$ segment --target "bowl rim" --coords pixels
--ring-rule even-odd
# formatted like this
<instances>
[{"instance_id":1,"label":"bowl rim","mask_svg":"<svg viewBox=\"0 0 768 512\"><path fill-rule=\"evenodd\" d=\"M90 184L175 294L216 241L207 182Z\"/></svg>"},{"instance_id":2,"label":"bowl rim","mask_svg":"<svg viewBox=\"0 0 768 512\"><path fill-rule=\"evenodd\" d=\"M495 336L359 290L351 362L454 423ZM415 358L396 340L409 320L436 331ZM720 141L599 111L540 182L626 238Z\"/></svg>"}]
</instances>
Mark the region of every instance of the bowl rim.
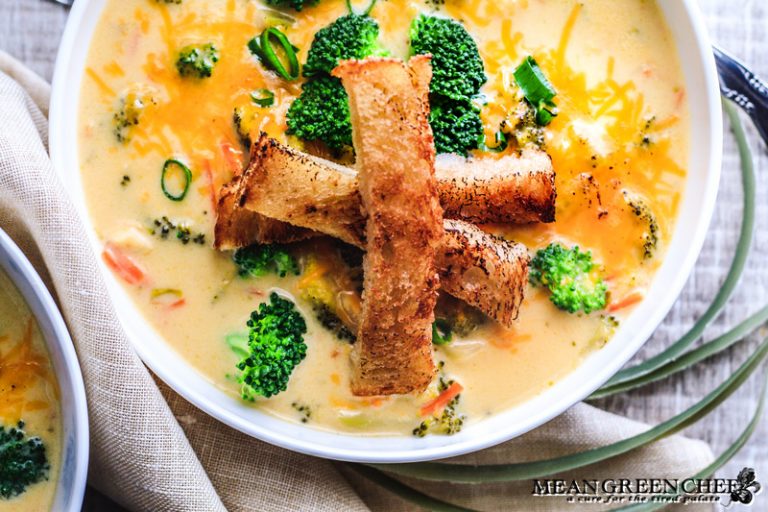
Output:
<instances>
[{"instance_id":1,"label":"bowl rim","mask_svg":"<svg viewBox=\"0 0 768 512\"><path fill-rule=\"evenodd\" d=\"M686 25L688 41L674 40L679 54L681 42L687 42L692 50L693 65L701 68L699 87L703 85L704 126L691 120L691 150L697 147L694 132L705 141L709 152L704 156L706 173L698 211L690 213L685 245L675 243L681 236L682 206L664 263L656 272L651 290L660 298L650 306L650 297L633 312L610 343L598 352L603 353L611 346L611 357L601 366L587 363L595 355L590 356L549 389L517 406L476 423L446 441L426 438L415 444L404 436L363 436L333 433L290 423L244 405L217 388L165 343L157 332L145 324L115 276L100 262L112 301L128 307L118 307L120 320L139 355L148 367L174 390L197 407L226 424L251 436L281 447L306 454L344 461L379 463L399 463L432 460L461 455L490 447L523 434L545 423L586 398L619 370L641 347L671 309L691 273L705 239L714 209L720 177L722 150L722 119L718 79L704 20L694 0L658 0L669 24L669 11L675 11ZM72 10L65 30L55 68L51 109L50 149L55 168L65 180L80 215L84 220L94 251L99 253L101 244L88 218L88 210L80 183L77 130L71 123L79 117L81 71L89 48L96 14L100 17L105 0L78 0ZM673 246L679 252L674 271L668 269ZM614 342L623 331L625 340L619 348ZM691 90L691 78L685 72L686 90ZM87 47L78 49L79 38L86 38ZM684 196L690 195L690 171ZM543 400L547 405L541 411L535 404ZM511 427L505 423L510 418L519 422ZM689 151L689 169L693 169L692 162L693 151ZM660 284L662 269L666 269L664 282ZM547 401L542 399L545 395L556 397Z\"/></svg>"},{"instance_id":2,"label":"bowl rim","mask_svg":"<svg viewBox=\"0 0 768 512\"><path fill-rule=\"evenodd\" d=\"M61 394L62 446L60 468L54 496L53 509L69 512L77 512L81 510L86 485L89 456L89 426L86 394L78 359L72 340L56 303L37 272L21 250L4 230L0 229L0 267L8 276L28 306L40 329L52 363Z\"/></svg>"}]
</instances>

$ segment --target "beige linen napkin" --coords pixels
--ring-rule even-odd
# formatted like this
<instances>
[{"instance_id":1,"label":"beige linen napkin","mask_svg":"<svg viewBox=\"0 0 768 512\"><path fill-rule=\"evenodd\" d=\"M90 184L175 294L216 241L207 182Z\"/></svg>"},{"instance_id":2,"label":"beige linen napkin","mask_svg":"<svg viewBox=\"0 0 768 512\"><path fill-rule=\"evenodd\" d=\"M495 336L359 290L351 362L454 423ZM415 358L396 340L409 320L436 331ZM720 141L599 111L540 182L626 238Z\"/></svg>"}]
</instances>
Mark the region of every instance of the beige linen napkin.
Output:
<instances>
[{"instance_id":1,"label":"beige linen napkin","mask_svg":"<svg viewBox=\"0 0 768 512\"><path fill-rule=\"evenodd\" d=\"M47 83L0 51L0 227L8 232L25 251L57 296L77 349L88 395L91 432L90 483L126 507L138 511L281 511L285 510L374 511L411 510L406 503L354 475L343 465L281 450L238 433L194 408L164 385L157 385L135 354L115 315L80 220L47 156L47 110L50 89ZM465 463L500 463L552 457L606 444L643 431L648 427L580 403L555 420L522 437L492 449L457 459ZM616 459L581 471L567 478L688 477L713 460L707 444L676 436ZM432 483L418 485L431 495L483 510L564 510L564 502L531 496L532 482L461 487ZM567 510L599 510L603 507L568 505Z\"/></svg>"}]
</instances>

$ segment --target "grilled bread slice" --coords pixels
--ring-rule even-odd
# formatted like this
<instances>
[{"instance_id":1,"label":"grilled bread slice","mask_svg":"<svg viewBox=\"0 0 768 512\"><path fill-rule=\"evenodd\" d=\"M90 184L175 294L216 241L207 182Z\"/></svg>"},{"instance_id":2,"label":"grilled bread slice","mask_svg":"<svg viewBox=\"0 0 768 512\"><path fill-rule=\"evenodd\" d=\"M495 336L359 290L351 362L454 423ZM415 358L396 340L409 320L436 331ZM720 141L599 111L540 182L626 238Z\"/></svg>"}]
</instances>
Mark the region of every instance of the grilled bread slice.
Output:
<instances>
[{"instance_id":1,"label":"grilled bread slice","mask_svg":"<svg viewBox=\"0 0 768 512\"><path fill-rule=\"evenodd\" d=\"M262 134L258 141L252 144L251 161L237 185L240 191L239 204L247 210L294 225L312 229L340 239L348 243L361 247L365 244L365 219L358 190L357 173L350 168L294 150Z\"/></svg>"},{"instance_id":2,"label":"grilled bread slice","mask_svg":"<svg viewBox=\"0 0 768 512\"><path fill-rule=\"evenodd\" d=\"M356 173L352 169L296 150L262 134L252 145L251 161L240 182L242 206L269 217L285 221L298 226L310 227L356 245L363 242L365 220L361 207ZM435 171L444 217L479 223L509 223L550 222L554 220L555 189L555 174L549 157L544 151L528 149L519 154L511 154L498 159L466 159L452 155L441 155L436 158Z\"/></svg>"},{"instance_id":3,"label":"grilled bread slice","mask_svg":"<svg viewBox=\"0 0 768 512\"><path fill-rule=\"evenodd\" d=\"M440 271L441 287L452 295L475 307L505 326L511 326L516 318L523 299L528 277L528 270L530 258L526 247L521 244L510 242L485 232L474 225L463 221L445 219L444 224L445 233L438 257Z\"/></svg>"},{"instance_id":4,"label":"grilled bread slice","mask_svg":"<svg viewBox=\"0 0 768 512\"><path fill-rule=\"evenodd\" d=\"M457 219L480 223L510 223L553 222L555 218L555 174L550 157L546 152L536 149L525 149L518 153L505 155L498 159L485 158L468 160L454 155L442 155L438 157L436 165L441 203L444 209L446 218Z\"/></svg>"},{"instance_id":5,"label":"grilled bread slice","mask_svg":"<svg viewBox=\"0 0 768 512\"><path fill-rule=\"evenodd\" d=\"M235 175L232 180L220 189L216 213L217 217L214 232L214 247L219 250L232 250L255 243L286 243L309 238L317 235L313 231L277 220L252 211L245 210L240 205L240 198L243 194L243 187L245 183L242 179L243 171ZM250 168L254 162L254 149L252 146Z\"/></svg>"},{"instance_id":6,"label":"grilled bread slice","mask_svg":"<svg viewBox=\"0 0 768 512\"><path fill-rule=\"evenodd\" d=\"M294 150L263 135L258 142L252 145L251 161L242 180L238 178L227 186L236 195L239 186L245 209L223 191L216 226L216 245L223 249L232 249L253 243L287 242L318 233L330 235L365 250L365 217L362 211L356 175L347 168ZM468 238L449 221L444 219L443 226L445 233L437 258L442 290L462 299L504 325L511 326L517 315L522 295L516 292L524 289L527 276L527 259L490 257L496 255L525 254L525 247L495 237L478 235ZM463 253L458 249L470 239L478 241L486 258L475 258L474 271L462 277L460 273L468 265ZM486 276L489 283L499 283L499 286L478 286L469 281L478 271ZM480 231L472 225L463 230ZM286 227L280 234L280 226Z\"/></svg>"},{"instance_id":7,"label":"grilled bread slice","mask_svg":"<svg viewBox=\"0 0 768 512\"><path fill-rule=\"evenodd\" d=\"M432 356L432 326L439 282L434 258L442 240L442 215L434 172L435 149L428 118L429 108L422 81L425 72L431 77L431 69L426 58L418 57L408 66L400 60L380 58L342 62L332 73L341 79L349 98L360 195L366 215L363 301L357 339L353 351L352 393L362 396L397 394L421 391L431 382L436 371Z\"/></svg>"}]
</instances>

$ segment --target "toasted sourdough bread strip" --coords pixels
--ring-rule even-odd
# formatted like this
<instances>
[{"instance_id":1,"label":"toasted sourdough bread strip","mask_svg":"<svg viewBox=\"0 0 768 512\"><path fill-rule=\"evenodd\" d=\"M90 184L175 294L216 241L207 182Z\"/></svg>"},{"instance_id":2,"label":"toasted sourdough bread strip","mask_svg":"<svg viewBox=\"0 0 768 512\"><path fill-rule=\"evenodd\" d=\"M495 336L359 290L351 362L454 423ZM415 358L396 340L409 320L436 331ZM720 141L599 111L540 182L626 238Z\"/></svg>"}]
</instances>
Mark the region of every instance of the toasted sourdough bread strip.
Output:
<instances>
[{"instance_id":1,"label":"toasted sourdough bread strip","mask_svg":"<svg viewBox=\"0 0 768 512\"><path fill-rule=\"evenodd\" d=\"M242 208L234 198L241 183L239 178L222 189L215 232L215 246L222 250L230 250L256 243L285 243L320 234L330 235L365 250L365 222L349 221L346 216L352 209L343 205L314 204L314 188L305 189L299 194L288 184L307 183L306 173L316 176L313 184L322 190L328 183L346 187L350 182L326 180L324 176L329 170L328 166L314 167L306 164L314 159L305 154L277 151L280 158L268 159L269 165L261 165L255 148L248 171L257 176L251 183L259 184L257 189L249 185L248 190L260 190L273 199L268 207L263 207L258 199L249 203L256 211ZM503 325L511 327L518 313L528 275L528 256L524 246L488 235L472 224L444 219L445 238L436 258L443 291L462 299ZM273 180L274 174L268 169L276 169L283 165L293 170L281 180ZM360 197L355 189L355 207L359 209ZM469 251L478 256L470 259L463 257ZM479 282L478 276L485 276L485 286ZM470 239L478 242L469 245Z\"/></svg>"},{"instance_id":2,"label":"toasted sourdough bread strip","mask_svg":"<svg viewBox=\"0 0 768 512\"><path fill-rule=\"evenodd\" d=\"M238 177L226 187L241 194L242 201L249 209L241 207L222 191L216 228L216 246L222 249L232 249L258 242L263 243L266 235L274 232L272 226L289 228L284 238L270 236L268 242L288 242L300 236L308 237L319 232L335 237L365 250L365 222L355 174L348 168L298 152L265 136L252 146L251 161L242 180ZM445 236L437 261L443 290L477 308L503 325L510 326L516 318L527 279L528 256L524 246L488 235L470 223L444 221ZM470 267L464 254L470 252L477 255ZM485 275L486 286L478 286L478 278ZM257 235L265 222L268 229Z\"/></svg>"},{"instance_id":3,"label":"toasted sourdough bread strip","mask_svg":"<svg viewBox=\"0 0 768 512\"><path fill-rule=\"evenodd\" d=\"M349 99L360 194L367 217L363 302L357 340L352 351L353 371L351 387L354 394L361 396L399 394L424 390L432 380L436 370L432 356L432 326L439 282L435 264L435 255L442 237L442 215L434 172L434 144L428 120L429 105L420 77L432 74L428 58L416 57L407 65L400 60L377 58L341 62L332 74L341 79Z\"/></svg>"},{"instance_id":4,"label":"toasted sourdough bread strip","mask_svg":"<svg viewBox=\"0 0 768 512\"><path fill-rule=\"evenodd\" d=\"M359 238L364 230L365 219L360 206L357 175L352 169L296 150L262 134L252 145L251 162L242 179L241 205L267 216L282 219L287 215L287 222L302 226L328 225L323 229L316 229L350 242L349 237ZM444 217L480 223L507 223L550 222L554 220L555 191L553 170L550 157L544 151L528 149L517 155L510 155L497 159L466 159L452 155L437 156L435 169ZM272 210L282 215L271 215Z\"/></svg>"},{"instance_id":5,"label":"toasted sourdough bread strip","mask_svg":"<svg viewBox=\"0 0 768 512\"><path fill-rule=\"evenodd\" d=\"M527 249L522 244L512 243L483 231L475 226L464 221L445 219L444 224L445 233L438 257L441 285L445 291L478 309L505 326L511 326L516 318L523 298L528 279L528 270L530 259Z\"/></svg>"},{"instance_id":6,"label":"toasted sourdough bread strip","mask_svg":"<svg viewBox=\"0 0 768 512\"><path fill-rule=\"evenodd\" d=\"M312 230L296 226L241 208L239 204L239 199L242 194L242 171L234 176L232 180L221 188L216 213L217 217L214 232L214 248L221 250L230 250L256 243L286 243L304 239L317 235ZM255 162L251 151L251 163Z\"/></svg>"},{"instance_id":7,"label":"toasted sourdough bread strip","mask_svg":"<svg viewBox=\"0 0 768 512\"><path fill-rule=\"evenodd\" d=\"M545 151L534 149L523 149L520 154L506 155L498 159L466 159L453 155L442 155L437 159L436 166L441 203L445 212L445 217L481 223L508 223L551 222L555 221L555 174L550 157Z\"/></svg>"}]
</instances>

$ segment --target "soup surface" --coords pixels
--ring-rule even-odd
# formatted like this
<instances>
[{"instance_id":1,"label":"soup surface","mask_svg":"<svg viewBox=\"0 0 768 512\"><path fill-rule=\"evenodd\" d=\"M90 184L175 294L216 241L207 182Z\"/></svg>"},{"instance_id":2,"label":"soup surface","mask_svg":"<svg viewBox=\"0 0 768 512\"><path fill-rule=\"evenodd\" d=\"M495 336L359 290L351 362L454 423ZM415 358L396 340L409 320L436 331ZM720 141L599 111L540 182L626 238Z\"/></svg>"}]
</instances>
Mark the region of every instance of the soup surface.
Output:
<instances>
[{"instance_id":1,"label":"soup surface","mask_svg":"<svg viewBox=\"0 0 768 512\"><path fill-rule=\"evenodd\" d=\"M62 433L58 386L45 345L37 324L22 297L8 277L0 270L0 424L7 430L23 420L26 436L42 439L50 468L47 479L31 485L22 493L9 499L0 498L0 512L21 512L50 510L53 502L61 457L61 439Z\"/></svg>"},{"instance_id":2,"label":"soup surface","mask_svg":"<svg viewBox=\"0 0 768 512\"><path fill-rule=\"evenodd\" d=\"M419 409L437 395L438 378L425 393L377 398L354 397L349 390L351 345L324 330L300 295L304 276L239 278L230 254L212 249L216 192L247 159L233 123L233 109L252 104L251 93L265 88L274 93L274 105L260 109L257 127L280 141L299 144L286 134L286 110L301 91L302 80L286 81L264 67L247 49L248 40L277 23L296 48L302 64L315 33L348 11L344 0L324 0L301 11L275 11L254 0L183 0L180 4L145 0L109 0L93 37L80 103L80 160L91 219L117 273L149 323L184 358L220 388L237 395L237 355L228 348L226 338L244 334L248 317L274 288L293 298L308 323L308 356L294 371L287 390L269 399L256 399L254 406L284 418L331 430L365 434L410 434L420 422ZM604 345L650 283L672 233L686 176L689 122L684 84L673 40L657 4L649 0L516 0L435 2L392 0L379 2L370 14L381 26L381 42L394 56L407 57L409 25L422 11L460 20L477 42L488 75L481 114L487 136L492 137L505 115L521 101L511 74L526 56L533 55L555 88L559 114L545 130L545 143L557 174L556 223L485 228L526 245L532 253L554 241L589 249L604 273L609 290L608 310L575 315L556 309L541 289L529 287L514 330L504 329L489 321L435 350L444 379L454 379L465 387L458 408L469 423L531 398L574 369L586 355ZM213 42L220 54L211 77L194 81L179 75L175 62L183 46ZM170 201L159 187L162 164L171 157L184 161L191 171L191 187L183 201ZM654 228L628 204L625 191L643 200L656 220ZM329 249L325 241L297 246L300 263ZM123 132L115 123L126 118L126 105L140 105L135 121ZM651 259L642 254L651 228L660 245ZM498 154L475 150L473 158L498 158Z\"/></svg>"}]
</instances>

